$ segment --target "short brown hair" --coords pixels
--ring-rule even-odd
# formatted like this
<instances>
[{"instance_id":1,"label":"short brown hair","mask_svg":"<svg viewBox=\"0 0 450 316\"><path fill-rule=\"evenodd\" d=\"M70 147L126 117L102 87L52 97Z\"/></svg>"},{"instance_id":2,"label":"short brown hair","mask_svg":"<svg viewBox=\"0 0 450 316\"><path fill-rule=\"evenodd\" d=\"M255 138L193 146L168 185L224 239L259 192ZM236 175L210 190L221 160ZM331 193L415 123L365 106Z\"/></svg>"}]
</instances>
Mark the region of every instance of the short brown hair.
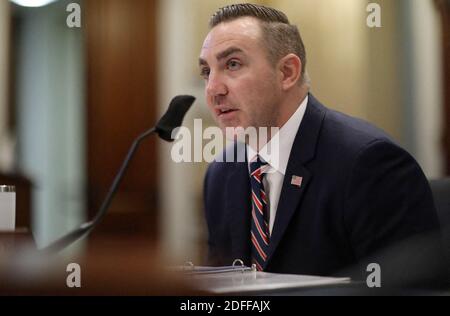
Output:
<instances>
[{"instance_id":1,"label":"short brown hair","mask_svg":"<svg viewBox=\"0 0 450 316\"><path fill-rule=\"evenodd\" d=\"M259 5L246 3L244 4L234 4L219 9L211 18L209 24L210 28L213 28L219 24L224 22L228 22L243 17L253 17L257 19L261 22L263 38L268 51L268 56L271 63L275 65L280 59L288 54L292 53L298 56L302 63L302 80L304 80L306 65L306 51L299 31L297 26L290 24L288 17L282 12L275 9Z\"/></svg>"}]
</instances>

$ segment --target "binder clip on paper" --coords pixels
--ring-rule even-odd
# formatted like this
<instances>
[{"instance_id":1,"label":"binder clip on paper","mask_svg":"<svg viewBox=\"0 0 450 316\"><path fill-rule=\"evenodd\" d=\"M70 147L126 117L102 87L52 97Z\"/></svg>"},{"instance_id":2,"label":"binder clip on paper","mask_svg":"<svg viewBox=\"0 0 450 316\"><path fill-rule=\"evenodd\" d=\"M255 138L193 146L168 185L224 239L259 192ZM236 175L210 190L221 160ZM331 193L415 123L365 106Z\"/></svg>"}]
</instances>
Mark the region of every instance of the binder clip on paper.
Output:
<instances>
[{"instance_id":1,"label":"binder clip on paper","mask_svg":"<svg viewBox=\"0 0 450 316\"><path fill-rule=\"evenodd\" d=\"M232 265L235 269L236 268L240 267L241 268L241 272L244 273L244 272L249 270L249 268L245 266L243 261L240 259L235 259ZM254 264L252 264L251 268L250 268L252 272L256 272L256 265Z\"/></svg>"}]
</instances>

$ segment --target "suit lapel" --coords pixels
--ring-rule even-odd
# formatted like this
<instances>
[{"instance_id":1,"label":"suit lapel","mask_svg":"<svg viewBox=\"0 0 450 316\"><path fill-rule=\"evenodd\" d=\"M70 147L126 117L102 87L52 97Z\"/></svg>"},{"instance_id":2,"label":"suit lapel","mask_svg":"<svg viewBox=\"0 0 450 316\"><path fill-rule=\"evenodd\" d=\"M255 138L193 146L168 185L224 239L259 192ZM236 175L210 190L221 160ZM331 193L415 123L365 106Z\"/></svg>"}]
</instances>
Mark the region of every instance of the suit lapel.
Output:
<instances>
[{"instance_id":1,"label":"suit lapel","mask_svg":"<svg viewBox=\"0 0 450 316\"><path fill-rule=\"evenodd\" d=\"M284 234L291 220L297 209L311 178L311 175L309 171L301 165L297 163L289 163L290 165L287 170L285 176L278 206L277 213L271 238L268 254L268 258L266 261L266 267L269 262ZM302 178L302 183L300 187L296 185L292 185L291 182L293 176L300 177Z\"/></svg>"},{"instance_id":2,"label":"suit lapel","mask_svg":"<svg viewBox=\"0 0 450 316\"><path fill-rule=\"evenodd\" d=\"M323 120L325 116L326 109L310 94L306 111L303 119L294 141L286 171L281 192L275 221L269 246L268 257L264 269L268 265L279 244L282 239L293 216L299 209L299 205L313 175L305 167L306 163L313 159L315 154L317 141ZM292 182L297 182L301 177L301 186L296 183L292 184Z\"/></svg>"}]
</instances>

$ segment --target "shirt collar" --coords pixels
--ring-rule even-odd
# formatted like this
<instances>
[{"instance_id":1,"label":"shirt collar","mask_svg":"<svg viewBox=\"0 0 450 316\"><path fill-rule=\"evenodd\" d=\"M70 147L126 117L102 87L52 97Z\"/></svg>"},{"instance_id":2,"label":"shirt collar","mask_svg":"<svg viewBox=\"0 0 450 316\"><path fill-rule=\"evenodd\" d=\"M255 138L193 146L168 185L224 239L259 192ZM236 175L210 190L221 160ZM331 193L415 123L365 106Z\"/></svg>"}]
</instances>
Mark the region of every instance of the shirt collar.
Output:
<instances>
[{"instance_id":1,"label":"shirt collar","mask_svg":"<svg viewBox=\"0 0 450 316\"><path fill-rule=\"evenodd\" d=\"M284 125L280 129L277 136L276 134L261 150L259 155L271 168L273 172L277 171L285 175L292 147L299 127L305 114L308 102L308 95L307 95L296 111ZM267 148L271 148L272 142L279 140L279 155L269 155ZM253 160L258 153L251 147L247 145L247 158L249 163ZM270 172L269 167L265 172Z\"/></svg>"}]
</instances>

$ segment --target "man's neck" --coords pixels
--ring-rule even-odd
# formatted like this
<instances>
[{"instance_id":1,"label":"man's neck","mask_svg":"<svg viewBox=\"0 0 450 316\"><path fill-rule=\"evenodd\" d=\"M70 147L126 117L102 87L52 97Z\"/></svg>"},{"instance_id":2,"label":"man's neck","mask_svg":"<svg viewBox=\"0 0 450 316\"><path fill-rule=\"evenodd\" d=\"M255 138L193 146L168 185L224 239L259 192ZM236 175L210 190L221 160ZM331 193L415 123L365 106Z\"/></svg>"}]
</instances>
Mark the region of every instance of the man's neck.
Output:
<instances>
[{"instance_id":1,"label":"man's neck","mask_svg":"<svg viewBox=\"0 0 450 316\"><path fill-rule=\"evenodd\" d=\"M309 89L306 85L302 85L302 86L288 94L285 99L285 101L280 108L280 113L277 124L276 123L277 127L281 129L288 121L297 110L300 105L309 93Z\"/></svg>"},{"instance_id":2,"label":"man's neck","mask_svg":"<svg viewBox=\"0 0 450 316\"><path fill-rule=\"evenodd\" d=\"M267 135L264 135L264 137L267 141L260 142L260 138L259 131L257 131L257 142L247 143L254 151L258 152L268 143L269 143L275 134L285 125L298 109L303 102L307 96L309 92L309 88L304 85L298 89L296 89L295 93L291 93L285 100L285 102L281 107L281 112L279 116L278 121L275 125L275 130L272 134L272 129L268 127Z\"/></svg>"}]
</instances>

